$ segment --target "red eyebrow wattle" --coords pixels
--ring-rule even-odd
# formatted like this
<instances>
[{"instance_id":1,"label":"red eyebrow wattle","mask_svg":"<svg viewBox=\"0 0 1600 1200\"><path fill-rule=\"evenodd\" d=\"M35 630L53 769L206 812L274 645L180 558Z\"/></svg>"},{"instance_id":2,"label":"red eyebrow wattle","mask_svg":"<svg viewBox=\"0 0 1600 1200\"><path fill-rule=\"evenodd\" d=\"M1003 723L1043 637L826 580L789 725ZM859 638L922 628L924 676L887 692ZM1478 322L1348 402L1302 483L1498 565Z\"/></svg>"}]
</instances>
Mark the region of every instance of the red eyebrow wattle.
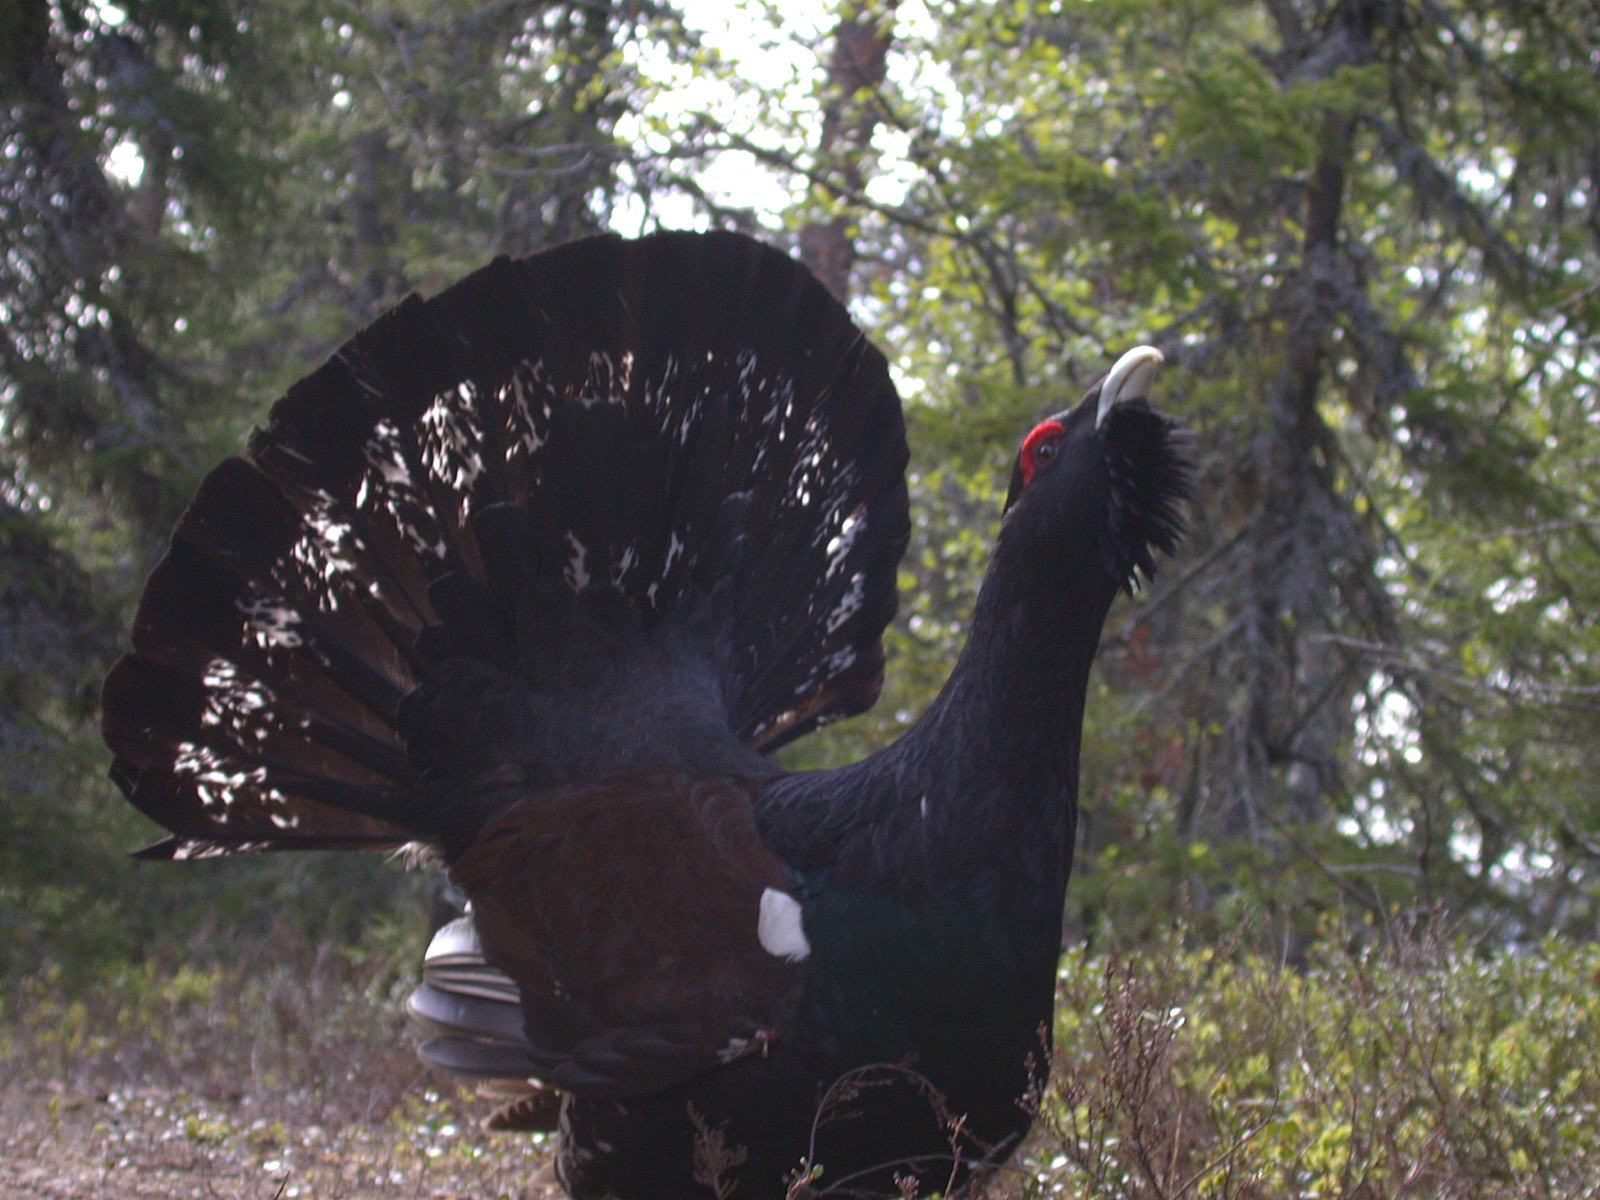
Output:
<instances>
[{"instance_id":1,"label":"red eyebrow wattle","mask_svg":"<svg viewBox=\"0 0 1600 1200\"><path fill-rule=\"evenodd\" d=\"M1034 428L1027 436L1020 450L1020 463L1024 487L1029 485L1035 472L1038 447L1046 440L1064 434L1064 427L1059 421L1047 420Z\"/></svg>"}]
</instances>

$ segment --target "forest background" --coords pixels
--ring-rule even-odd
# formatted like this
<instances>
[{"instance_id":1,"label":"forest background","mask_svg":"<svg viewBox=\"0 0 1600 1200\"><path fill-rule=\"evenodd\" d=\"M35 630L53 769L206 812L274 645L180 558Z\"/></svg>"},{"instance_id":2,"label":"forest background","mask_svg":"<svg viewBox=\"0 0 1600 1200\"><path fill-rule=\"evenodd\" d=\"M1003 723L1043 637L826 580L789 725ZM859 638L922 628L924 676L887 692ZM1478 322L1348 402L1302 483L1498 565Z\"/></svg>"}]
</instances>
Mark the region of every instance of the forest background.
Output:
<instances>
[{"instance_id":1,"label":"forest background","mask_svg":"<svg viewBox=\"0 0 1600 1200\"><path fill-rule=\"evenodd\" d=\"M841 762L893 738L933 696L960 644L1019 434L1141 341L1167 354L1156 401L1193 429L1199 474L1188 542L1150 588L1114 610L1093 685L1085 742L1082 828L1066 926L1091 977L1111 957L1099 1014L1143 946L1262 951L1303 971L1429 945L1443 1000L1502 1014L1448 1053L1484 1052L1529 1003L1529 963L1547 964L1552 1022L1539 1067L1555 1129L1593 1121L1596 1083L1561 1083L1594 1024L1600 899L1600 19L1586 0L1042 0L712 6L608 0L0 0L0 975L90 991L131 969L159 975L306 952L378 964L362 978L412 971L438 881L377 860L310 856L135 869L125 854L156 834L110 787L96 730L98 682L123 645L138 591L187 496L290 384L408 291L434 292L486 261L607 229L732 226L793 250L815 268L890 355L909 410L915 524L883 698L873 711L796 746L793 766ZM1184 995L1230 1012L1216 972L1193 966Z\"/></svg>"}]
</instances>

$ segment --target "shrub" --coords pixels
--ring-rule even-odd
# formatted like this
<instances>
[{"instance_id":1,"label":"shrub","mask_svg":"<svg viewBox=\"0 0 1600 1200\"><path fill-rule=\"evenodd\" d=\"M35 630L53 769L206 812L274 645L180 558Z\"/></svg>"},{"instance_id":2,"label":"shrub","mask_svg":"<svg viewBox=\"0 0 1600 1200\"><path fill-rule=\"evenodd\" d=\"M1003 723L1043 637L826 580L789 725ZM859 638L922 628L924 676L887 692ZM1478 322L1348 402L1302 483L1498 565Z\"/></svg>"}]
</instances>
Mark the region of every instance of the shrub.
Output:
<instances>
[{"instance_id":1,"label":"shrub","mask_svg":"<svg viewBox=\"0 0 1600 1200\"><path fill-rule=\"evenodd\" d=\"M1600 1078L1593 1056L1600 1043L1600 947L1548 941L1527 951L1484 954L1435 933L1400 947L1353 954L1325 953L1298 971L1255 957L1161 947L1097 959L1070 953L1062 969L1055 1079L1018 1188L1023 1194L1136 1200L1425 1197L1545 1197L1589 1195L1600 1174Z\"/></svg>"}]
</instances>

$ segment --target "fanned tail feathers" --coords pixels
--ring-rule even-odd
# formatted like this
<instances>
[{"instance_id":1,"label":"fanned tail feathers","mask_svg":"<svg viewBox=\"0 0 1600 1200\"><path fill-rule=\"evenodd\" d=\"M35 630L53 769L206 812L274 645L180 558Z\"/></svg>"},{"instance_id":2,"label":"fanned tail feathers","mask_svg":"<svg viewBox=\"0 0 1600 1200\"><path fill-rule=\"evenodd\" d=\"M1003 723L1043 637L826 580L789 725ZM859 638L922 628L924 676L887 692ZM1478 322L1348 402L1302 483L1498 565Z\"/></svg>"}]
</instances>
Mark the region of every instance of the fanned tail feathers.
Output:
<instances>
[{"instance_id":1,"label":"fanned tail feathers","mask_svg":"<svg viewBox=\"0 0 1600 1200\"><path fill-rule=\"evenodd\" d=\"M634 756L671 758L673 730L716 724L761 752L873 702L882 673L881 631L895 610L894 573L907 537L904 426L884 362L825 289L788 257L735 234L659 234L637 241L591 238L524 261L498 260L432 300L408 299L355 338L278 403L244 457L227 460L204 481L145 590L129 653L105 683L104 728L116 781L136 805L175 834L149 854L182 858L250 849L385 846L439 833L426 809L428 775L460 756L523 754L552 778ZM628 684L664 695L678 707L654 711Z\"/></svg>"}]
</instances>

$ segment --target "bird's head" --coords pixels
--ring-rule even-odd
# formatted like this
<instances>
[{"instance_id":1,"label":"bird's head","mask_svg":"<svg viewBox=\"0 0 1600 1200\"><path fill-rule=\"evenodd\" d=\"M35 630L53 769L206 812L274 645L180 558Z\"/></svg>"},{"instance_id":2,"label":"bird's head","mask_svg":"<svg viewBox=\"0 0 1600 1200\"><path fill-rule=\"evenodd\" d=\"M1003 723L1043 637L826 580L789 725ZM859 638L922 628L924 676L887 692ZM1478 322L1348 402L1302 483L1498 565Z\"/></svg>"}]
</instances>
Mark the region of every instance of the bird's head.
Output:
<instances>
[{"instance_id":1,"label":"bird's head","mask_svg":"<svg viewBox=\"0 0 1600 1200\"><path fill-rule=\"evenodd\" d=\"M1030 559L1043 568L1056 563L1081 579L1084 568L1102 567L1113 586L1133 589L1141 575L1147 578L1154 572L1154 550L1172 553L1184 527L1180 506L1190 493L1191 467L1185 456L1179 426L1148 404L1150 386L1163 355L1151 346L1140 346L1125 353L1077 406L1040 421L1023 441L1013 467L1001 538L1026 544Z\"/></svg>"}]
</instances>

